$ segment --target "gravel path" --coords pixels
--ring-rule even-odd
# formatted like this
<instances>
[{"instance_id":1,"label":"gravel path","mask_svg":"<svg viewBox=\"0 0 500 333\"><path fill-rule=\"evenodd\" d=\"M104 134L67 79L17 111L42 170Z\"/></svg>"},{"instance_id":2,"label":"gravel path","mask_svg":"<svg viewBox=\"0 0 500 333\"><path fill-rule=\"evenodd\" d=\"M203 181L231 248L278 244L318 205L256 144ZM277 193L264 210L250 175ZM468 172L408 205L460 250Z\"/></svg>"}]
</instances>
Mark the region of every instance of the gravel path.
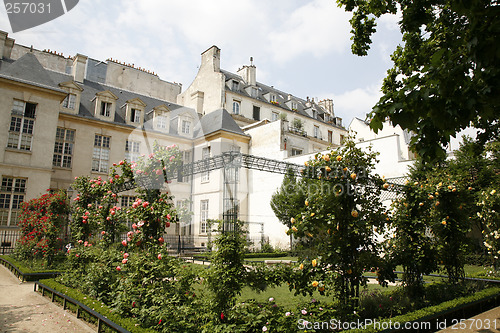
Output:
<instances>
[{"instance_id":1,"label":"gravel path","mask_svg":"<svg viewBox=\"0 0 500 333\"><path fill-rule=\"evenodd\" d=\"M22 283L4 266L0 264L0 333L43 333L92 332L96 332L69 312L54 304L48 299L33 291L33 283Z\"/></svg>"}]
</instances>

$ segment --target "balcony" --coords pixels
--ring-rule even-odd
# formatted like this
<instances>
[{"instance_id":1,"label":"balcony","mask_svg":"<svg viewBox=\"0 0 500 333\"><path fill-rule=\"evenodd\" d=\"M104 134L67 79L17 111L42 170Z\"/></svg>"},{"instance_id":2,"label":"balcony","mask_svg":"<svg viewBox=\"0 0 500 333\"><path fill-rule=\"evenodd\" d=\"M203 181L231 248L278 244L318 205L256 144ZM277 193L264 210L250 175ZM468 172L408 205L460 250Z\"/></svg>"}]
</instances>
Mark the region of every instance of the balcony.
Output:
<instances>
[{"instance_id":1,"label":"balcony","mask_svg":"<svg viewBox=\"0 0 500 333\"><path fill-rule=\"evenodd\" d=\"M305 130L294 127L289 127L288 130L288 132L307 138L307 132Z\"/></svg>"}]
</instances>

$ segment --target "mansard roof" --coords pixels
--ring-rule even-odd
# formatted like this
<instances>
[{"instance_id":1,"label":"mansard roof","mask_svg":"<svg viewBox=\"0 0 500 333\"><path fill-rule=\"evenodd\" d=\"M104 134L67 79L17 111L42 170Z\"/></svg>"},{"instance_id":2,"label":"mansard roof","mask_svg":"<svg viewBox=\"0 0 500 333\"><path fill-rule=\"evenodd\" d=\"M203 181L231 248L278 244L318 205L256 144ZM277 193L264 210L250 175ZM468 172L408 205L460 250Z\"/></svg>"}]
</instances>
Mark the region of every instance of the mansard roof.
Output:
<instances>
[{"instance_id":1,"label":"mansard roof","mask_svg":"<svg viewBox=\"0 0 500 333\"><path fill-rule=\"evenodd\" d=\"M194 138L196 138L213 133L220 131L225 131L244 136L247 136L237 124L226 109L219 109L203 116L198 124L194 127Z\"/></svg>"},{"instance_id":2,"label":"mansard roof","mask_svg":"<svg viewBox=\"0 0 500 333\"><path fill-rule=\"evenodd\" d=\"M64 92L51 78L48 71L43 67L33 53L28 52L17 60L9 64L9 62L3 61L2 67L2 71L0 71L0 77L10 79L15 81L53 90L60 92Z\"/></svg>"}]
</instances>

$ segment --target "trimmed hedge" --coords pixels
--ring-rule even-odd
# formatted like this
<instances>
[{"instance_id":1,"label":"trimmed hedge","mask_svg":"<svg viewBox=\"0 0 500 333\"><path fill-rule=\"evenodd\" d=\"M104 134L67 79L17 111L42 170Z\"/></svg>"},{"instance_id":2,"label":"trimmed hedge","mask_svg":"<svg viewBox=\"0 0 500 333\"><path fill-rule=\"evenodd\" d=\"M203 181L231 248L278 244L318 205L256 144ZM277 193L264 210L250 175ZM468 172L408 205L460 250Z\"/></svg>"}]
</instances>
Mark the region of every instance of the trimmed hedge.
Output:
<instances>
[{"instance_id":1,"label":"trimmed hedge","mask_svg":"<svg viewBox=\"0 0 500 333\"><path fill-rule=\"evenodd\" d=\"M152 333L157 331L141 327L140 327L138 322L133 318L125 318L113 312L112 308L97 300L86 295L75 289L63 285L53 279L44 279L39 282L78 301L111 320L118 325L128 330L133 333Z\"/></svg>"},{"instance_id":2,"label":"trimmed hedge","mask_svg":"<svg viewBox=\"0 0 500 333\"><path fill-rule=\"evenodd\" d=\"M244 254L244 258L270 258L281 257L285 257L291 255L287 252L273 252L271 253L246 253Z\"/></svg>"},{"instance_id":3,"label":"trimmed hedge","mask_svg":"<svg viewBox=\"0 0 500 333\"><path fill-rule=\"evenodd\" d=\"M496 297L500 298L500 287L494 287L483 290L472 295L459 298L445 302L438 305L423 308L413 312L387 319L381 319L379 322L381 327L386 327L382 324L391 322L394 328L394 323L401 323L402 329L405 322L417 322L434 321L442 316L446 318L453 317L453 311L460 311L464 308L475 303L488 300L489 298ZM376 329L372 326L367 326L362 329L355 329L344 331L351 333L365 333L382 332ZM390 332L390 330L385 330L385 332Z\"/></svg>"},{"instance_id":4,"label":"trimmed hedge","mask_svg":"<svg viewBox=\"0 0 500 333\"><path fill-rule=\"evenodd\" d=\"M2 258L9 262L17 268L23 274L27 274L46 273L61 273L61 270L34 270L25 265L24 263L20 261L9 255L0 255L0 258Z\"/></svg>"}]
</instances>

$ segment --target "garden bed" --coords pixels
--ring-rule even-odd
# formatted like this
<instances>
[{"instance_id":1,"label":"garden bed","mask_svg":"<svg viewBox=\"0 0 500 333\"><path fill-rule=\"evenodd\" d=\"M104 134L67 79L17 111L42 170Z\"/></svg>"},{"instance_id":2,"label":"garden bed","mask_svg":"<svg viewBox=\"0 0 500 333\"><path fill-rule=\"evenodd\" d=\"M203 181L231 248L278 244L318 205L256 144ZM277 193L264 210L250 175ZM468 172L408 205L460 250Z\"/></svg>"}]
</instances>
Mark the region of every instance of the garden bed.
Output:
<instances>
[{"instance_id":1,"label":"garden bed","mask_svg":"<svg viewBox=\"0 0 500 333\"><path fill-rule=\"evenodd\" d=\"M29 281L36 281L42 279L52 278L61 275L63 272L59 270L34 270L28 267L21 262L12 257L8 255L0 255L0 262L10 270L12 271L15 276L19 278L22 282Z\"/></svg>"},{"instance_id":2,"label":"garden bed","mask_svg":"<svg viewBox=\"0 0 500 333\"><path fill-rule=\"evenodd\" d=\"M136 321L131 318L124 318L114 314L112 309L101 302L85 295L77 290L63 285L52 279L45 279L35 283L34 290L42 293L43 296L50 297L52 301L60 304L65 310L67 309L75 313L77 318L81 319L96 327L98 332L121 332L144 333L152 333L154 330L142 328Z\"/></svg>"},{"instance_id":3,"label":"garden bed","mask_svg":"<svg viewBox=\"0 0 500 333\"><path fill-rule=\"evenodd\" d=\"M402 328L406 322L417 323L429 323L433 325L446 321L451 324L453 319L458 320L468 318L500 305L500 287L486 289L470 296L462 297L433 306L424 308L402 315L386 319L379 319L379 327L368 326L363 329L344 331L349 333L392 332L404 331L401 329L383 329L390 325L394 328L399 322ZM38 282L38 290L45 290L45 295L51 297L53 301L60 303L65 308L72 310L80 318L100 327L100 332L112 329L118 332L135 332L142 333L155 331L140 327L138 323L131 318L124 318L113 313L112 309L99 301L87 296L75 289L67 287L51 279ZM437 330L435 326L427 327L423 324L421 332L433 332Z\"/></svg>"}]
</instances>

